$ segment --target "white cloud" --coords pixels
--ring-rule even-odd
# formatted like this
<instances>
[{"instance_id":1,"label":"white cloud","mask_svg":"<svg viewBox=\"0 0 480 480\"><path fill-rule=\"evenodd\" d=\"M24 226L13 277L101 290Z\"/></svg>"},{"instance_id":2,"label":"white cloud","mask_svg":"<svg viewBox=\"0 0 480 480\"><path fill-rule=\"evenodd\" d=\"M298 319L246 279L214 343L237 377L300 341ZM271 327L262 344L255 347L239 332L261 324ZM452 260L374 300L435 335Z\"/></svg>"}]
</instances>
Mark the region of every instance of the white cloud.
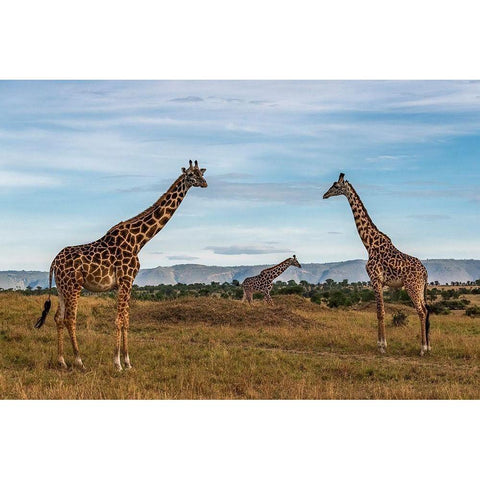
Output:
<instances>
[{"instance_id":1,"label":"white cloud","mask_svg":"<svg viewBox=\"0 0 480 480\"><path fill-rule=\"evenodd\" d=\"M21 172L9 171L0 171L0 187L9 188L39 187L51 187L59 185L60 183L59 179L51 176L30 174Z\"/></svg>"},{"instance_id":2,"label":"white cloud","mask_svg":"<svg viewBox=\"0 0 480 480\"><path fill-rule=\"evenodd\" d=\"M166 257L170 260L175 261L189 261L198 260L199 258L199 257L187 255L174 255Z\"/></svg>"},{"instance_id":3,"label":"white cloud","mask_svg":"<svg viewBox=\"0 0 480 480\"><path fill-rule=\"evenodd\" d=\"M267 247L260 245L240 245L226 246L209 246L205 247L206 250L210 250L219 255L261 255L268 254L277 253L292 252L288 249Z\"/></svg>"}]
</instances>

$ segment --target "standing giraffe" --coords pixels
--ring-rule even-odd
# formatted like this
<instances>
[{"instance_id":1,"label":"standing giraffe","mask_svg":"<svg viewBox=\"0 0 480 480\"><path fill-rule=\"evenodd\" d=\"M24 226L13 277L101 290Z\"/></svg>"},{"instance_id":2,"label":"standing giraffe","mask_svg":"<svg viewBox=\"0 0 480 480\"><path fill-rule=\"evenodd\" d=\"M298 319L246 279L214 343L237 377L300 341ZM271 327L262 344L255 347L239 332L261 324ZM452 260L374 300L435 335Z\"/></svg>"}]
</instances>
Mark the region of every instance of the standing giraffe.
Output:
<instances>
[{"instance_id":1,"label":"standing giraffe","mask_svg":"<svg viewBox=\"0 0 480 480\"><path fill-rule=\"evenodd\" d=\"M182 168L182 173L166 192L150 207L133 218L119 223L110 229L102 238L89 244L66 247L58 253L51 265L49 279L50 289L52 284L52 275L54 274L58 292L59 305L54 318L57 326L58 342L58 361L61 367L67 368L64 358L63 330L66 325L72 343L76 366L83 368L76 337L76 317L78 301L82 287L94 292L102 292L118 289L118 309L115 323L116 329L116 341L114 364L117 370L122 370L120 359L120 351L122 346L125 368L131 368L128 350L129 303L133 282L140 268L138 257L140 249L161 230L176 211L190 187L208 187L203 176L206 169L200 169L196 160L193 166L191 159L189 169ZM48 299L45 303L43 312L34 327L40 328L44 323L51 306L50 294Z\"/></svg>"},{"instance_id":2,"label":"standing giraffe","mask_svg":"<svg viewBox=\"0 0 480 480\"><path fill-rule=\"evenodd\" d=\"M349 202L352 210L359 235L368 252L369 258L366 265L366 269L374 289L377 306L378 330L378 345L380 352L384 353L387 346L384 321L385 314L383 296L383 289L385 285L396 288L404 286L417 311L421 324L421 355L431 350L429 338L429 310L426 304L426 293L428 277L426 269L422 263L416 258L400 252L393 244L389 237L383 233L375 226L361 200L351 184L343 179L345 174L341 173L338 180L324 195L324 199L334 196L345 195Z\"/></svg>"},{"instance_id":3,"label":"standing giraffe","mask_svg":"<svg viewBox=\"0 0 480 480\"><path fill-rule=\"evenodd\" d=\"M291 265L302 268L297 260L295 255L292 257L287 259L275 266L262 270L259 275L252 277L245 278L244 282L242 284L244 295L242 301L246 300L251 304L253 300L253 292L259 292L264 294L264 300L270 305L274 304L270 295L270 291L273 285L273 280L283 273Z\"/></svg>"}]
</instances>

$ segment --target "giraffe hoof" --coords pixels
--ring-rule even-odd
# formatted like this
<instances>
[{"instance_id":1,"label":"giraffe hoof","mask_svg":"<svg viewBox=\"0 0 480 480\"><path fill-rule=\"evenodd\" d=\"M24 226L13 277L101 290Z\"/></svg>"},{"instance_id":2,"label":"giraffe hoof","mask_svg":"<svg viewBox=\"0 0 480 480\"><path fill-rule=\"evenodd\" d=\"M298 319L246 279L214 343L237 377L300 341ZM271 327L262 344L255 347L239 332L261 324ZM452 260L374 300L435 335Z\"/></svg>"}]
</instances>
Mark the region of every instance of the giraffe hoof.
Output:
<instances>
[{"instance_id":1,"label":"giraffe hoof","mask_svg":"<svg viewBox=\"0 0 480 480\"><path fill-rule=\"evenodd\" d=\"M75 359L74 363L75 367L76 367L81 370L85 370L85 366L84 366L82 361L79 357Z\"/></svg>"},{"instance_id":2,"label":"giraffe hoof","mask_svg":"<svg viewBox=\"0 0 480 480\"><path fill-rule=\"evenodd\" d=\"M60 369L66 370L68 369L67 364L66 364L64 359L63 356L58 358L58 362L57 363Z\"/></svg>"},{"instance_id":3,"label":"giraffe hoof","mask_svg":"<svg viewBox=\"0 0 480 480\"><path fill-rule=\"evenodd\" d=\"M122 366L119 364L115 364L114 367L117 370L115 371L119 371L119 372L123 370Z\"/></svg>"},{"instance_id":4,"label":"giraffe hoof","mask_svg":"<svg viewBox=\"0 0 480 480\"><path fill-rule=\"evenodd\" d=\"M386 341L378 341L377 344L379 351L379 353L384 354L386 353L386 349L387 345Z\"/></svg>"}]
</instances>

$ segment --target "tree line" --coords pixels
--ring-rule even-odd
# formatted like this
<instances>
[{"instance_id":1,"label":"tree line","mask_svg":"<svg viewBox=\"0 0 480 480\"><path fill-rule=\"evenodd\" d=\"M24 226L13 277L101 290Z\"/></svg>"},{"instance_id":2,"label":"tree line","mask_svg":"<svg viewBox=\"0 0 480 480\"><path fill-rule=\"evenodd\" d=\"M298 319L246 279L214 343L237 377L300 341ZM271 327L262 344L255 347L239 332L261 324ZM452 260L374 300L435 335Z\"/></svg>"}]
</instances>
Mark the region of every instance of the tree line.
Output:
<instances>
[{"instance_id":1,"label":"tree line","mask_svg":"<svg viewBox=\"0 0 480 480\"><path fill-rule=\"evenodd\" d=\"M350 283L346 280L338 282L328 278L324 283L313 284L303 280L298 283L293 280L286 282L278 281L273 284L271 295L298 295L309 299L314 303L323 304L331 308L351 307L351 306L375 301L374 293L368 282L356 282ZM215 297L239 300L243 297L243 290L238 280L231 282L203 284L204 283L146 286L133 285L132 298L138 300L162 301L190 297ZM465 310L467 315L475 316L480 315L480 306L470 306L470 301L463 296L468 295L480 295L480 279L471 285L448 289L430 285L427 291L427 300L432 313L447 315L453 310ZM410 299L404 289L387 289L384 294L384 299L386 303L411 305ZM37 287L20 291L25 295L44 295L48 293L48 289ZM114 297L117 293L111 292L96 294L83 290L82 295L98 295L110 297ZM262 294L255 294L253 298L262 299ZM56 295L56 288L52 287L52 293Z\"/></svg>"}]
</instances>

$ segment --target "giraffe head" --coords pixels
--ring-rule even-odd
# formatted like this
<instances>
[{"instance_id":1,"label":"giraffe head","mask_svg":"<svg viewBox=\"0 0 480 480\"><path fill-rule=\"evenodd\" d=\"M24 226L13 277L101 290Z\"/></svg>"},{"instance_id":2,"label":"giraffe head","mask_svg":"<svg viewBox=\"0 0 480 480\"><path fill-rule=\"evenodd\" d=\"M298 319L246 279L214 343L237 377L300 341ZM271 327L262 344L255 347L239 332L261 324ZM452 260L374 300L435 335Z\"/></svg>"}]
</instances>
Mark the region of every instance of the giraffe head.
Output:
<instances>
[{"instance_id":1,"label":"giraffe head","mask_svg":"<svg viewBox=\"0 0 480 480\"><path fill-rule=\"evenodd\" d=\"M344 173L340 173L338 181L334 182L333 184L327 192L323 195L323 199L325 199L329 198L333 196L346 195L347 193L347 184L349 183L344 180Z\"/></svg>"},{"instance_id":2,"label":"giraffe head","mask_svg":"<svg viewBox=\"0 0 480 480\"><path fill-rule=\"evenodd\" d=\"M203 175L206 170L205 168L199 168L198 163L195 159L194 165L190 159L188 168L182 167L182 171L185 178L186 183L187 187L198 187L205 188L208 186L206 181L203 176Z\"/></svg>"},{"instance_id":3,"label":"giraffe head","mask_svg":"<svg viewBox=\"0 0 480 480\"><path fill-rule=\"evenodd\" d=\"M294 266L299 267L297 268L302 268L302 267L298 261L296 257L296 255L292 255L294 256L290 259L291 261L291 265Z\"/></svg>"}]
</instances>

